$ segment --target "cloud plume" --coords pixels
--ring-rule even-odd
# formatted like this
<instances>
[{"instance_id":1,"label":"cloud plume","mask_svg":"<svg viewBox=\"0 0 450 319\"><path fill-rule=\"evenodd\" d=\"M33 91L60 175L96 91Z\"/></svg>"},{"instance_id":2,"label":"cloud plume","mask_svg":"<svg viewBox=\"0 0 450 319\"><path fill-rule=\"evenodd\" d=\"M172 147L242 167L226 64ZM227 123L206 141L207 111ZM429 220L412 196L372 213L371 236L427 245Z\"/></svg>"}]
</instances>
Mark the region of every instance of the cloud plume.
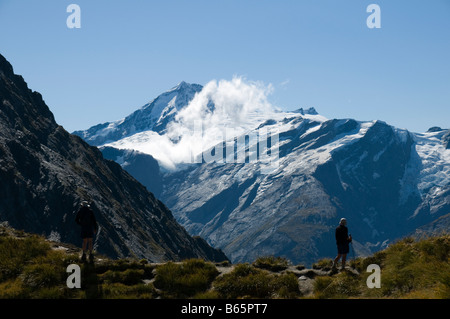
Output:
<instances>
[{"instance_id":1,"label":"cloud plume","mask_svg":"<svg viewBox=\"0 0 450 319\"><path fill-rule=\"evenodd\" d=\"M272 117L275 112L275 107L267 100L273 89L272 84L266 85L260 82L253 82L240 77L234 77L230 80L213 80L206 84L185 107L178 111L174 121L168 125L165 134L161 135L155 132L145 132L134 135L126 139L125 144L132 143L134 149L153 155L165 169L173 169L182 163L192 163L201 153L217 144L244 134L250 130L257 128L261 123ZM126 145L115 145L121 148L126 148Z\"/></svg>"}]
</instances>

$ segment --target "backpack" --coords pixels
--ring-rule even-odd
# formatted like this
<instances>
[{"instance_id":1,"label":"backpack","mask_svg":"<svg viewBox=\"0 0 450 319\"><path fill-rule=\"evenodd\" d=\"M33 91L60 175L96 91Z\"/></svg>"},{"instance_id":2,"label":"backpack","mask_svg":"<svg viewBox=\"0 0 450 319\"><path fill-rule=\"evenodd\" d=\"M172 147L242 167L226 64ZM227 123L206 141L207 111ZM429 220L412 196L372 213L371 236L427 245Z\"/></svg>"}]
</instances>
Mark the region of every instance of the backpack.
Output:
<instances>
[{"instance_id":1,"label":"backpack","mask_svg":"<svg viewBox=\"0 0 450 319\"><path fill-rule=\"evenodd\" d=\"M89 207L82 207L78 213L77 216L77 223L81 225L82 227L86 227L93 226L92 217L93 212L92 211Z\"/></svg>"}]
</instances>

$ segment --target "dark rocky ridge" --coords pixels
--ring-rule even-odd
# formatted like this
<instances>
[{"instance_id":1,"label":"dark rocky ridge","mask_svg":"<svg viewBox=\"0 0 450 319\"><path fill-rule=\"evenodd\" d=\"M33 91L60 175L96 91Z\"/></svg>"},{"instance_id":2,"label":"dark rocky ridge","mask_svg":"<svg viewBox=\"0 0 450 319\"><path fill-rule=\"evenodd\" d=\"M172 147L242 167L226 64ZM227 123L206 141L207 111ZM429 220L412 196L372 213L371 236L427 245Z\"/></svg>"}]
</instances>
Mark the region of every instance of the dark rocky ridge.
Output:
<instances>
[{"instance_id":1,"label":"dark rocky ridge","mask_svg":"<svg viewBox=\"0 0 450 319\"><path fill-rule=\"evenodd\" d=\"M74 215L81 200L86 199L92 201L100 227L96 242L96 249L101 253L114 258L131 256L157 262L195 257L216 261L225 260L226 256L222 252L212 248L199 238L193 238L176 222L168 208L115 162L104 159L100 151L95 147L90 146L77 136L70 134L57 124L54 117L39 93L31 91L22 77L14 74L12 67L6 59L0 55L0 215L0 221L7 221L13 227L48 236L56 236L62 241L79 245L79 230L74 222Z\"/></svg>"},{"instance_id":2,"label":"dark rocky ridge","mask_svg":"<svg viewBox=\"0 0 450 319\"><path fill-rule=\"evenodd\" d=\"M139 176L138 181L142 183L147 189L157 197L159 197L162 191L163 186L162 183L162 178L159 165L156 159L155 159L150 155L133 150L122 150L107 146L99 147L102 153L104 158L117 162L129 173L134 177Z\"/></svg>"}]
</instances>

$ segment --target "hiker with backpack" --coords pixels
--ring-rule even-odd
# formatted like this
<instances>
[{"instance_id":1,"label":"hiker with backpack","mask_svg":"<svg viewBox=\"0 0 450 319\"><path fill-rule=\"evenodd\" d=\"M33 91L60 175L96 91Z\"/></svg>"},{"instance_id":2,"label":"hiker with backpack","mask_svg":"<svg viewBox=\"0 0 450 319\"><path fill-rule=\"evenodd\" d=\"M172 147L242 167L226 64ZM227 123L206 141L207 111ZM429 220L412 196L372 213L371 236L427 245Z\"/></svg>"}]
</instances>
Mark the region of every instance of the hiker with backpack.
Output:
<instances>
[{"instance_id":1,"label":"hiker with backpack","mask_svg":"<svg viewBox=\"0 0 450 319\"><path fill-rule=\"evenodd\" d=\"M337 247L338 253L336 257L333 262L333 269L337 264L340 258L342 257L342 268L340 269L345 269L346 257L349 252L349 245L352 240L352 236L348 234L347 222L345 218L341 218L339 225L336 229L335 232L335 236Z\"/></svg>"},{"instance_id":2,"label":"hiker with backpack","mask_svg":"<svg viewBox=\"0 0 450 319\"><path fill-rule=\"evenodd\" d=\"M82 262L86 262L86 254L87 248L89 251L89 259L92 263L94 258L93 255L93 239L94 235L98 230L98 225L93 211L87 201L83 201L79 210L76 215L75 222L81 226L81 236L83 240L82 245L82 249L83 253L81 258Z\"/></svg>"}]
</instances>

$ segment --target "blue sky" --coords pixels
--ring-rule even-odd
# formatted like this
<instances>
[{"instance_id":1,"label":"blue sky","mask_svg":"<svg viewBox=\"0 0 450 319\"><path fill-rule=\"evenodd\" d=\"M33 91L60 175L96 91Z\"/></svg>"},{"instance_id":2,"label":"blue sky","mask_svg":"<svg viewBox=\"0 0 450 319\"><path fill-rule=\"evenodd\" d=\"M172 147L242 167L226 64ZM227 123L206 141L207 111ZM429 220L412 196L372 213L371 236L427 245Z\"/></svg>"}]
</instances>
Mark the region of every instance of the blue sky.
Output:
<instances>
[{"instance_id":1,"label":"blue sky","mask_svg":"<svg viewBox=\"0 0 450 319\"><path fill-rule=\"evenodd\" d=\"M0 52L12 63L16 73L24 77L30 88L41 93L60 124L70 131L87 128L96 124L123 118L161 93L184 81L203 85L210 81L242 76L251 81L260 81L274 89L269 98L273 104L285 110L314 106L319 113L329 118L354 118L358 120L383 120L392 125L418 132L426 131L431 126L450 128L450 0L411 1L315 0L177 0L154 1L58 0L0 0ZM381 29L368 29L366 7L373 2L381 7ZM77 3L81 9L81 29L67 29L67 5Z\"/></svg>"}]
</instances>

